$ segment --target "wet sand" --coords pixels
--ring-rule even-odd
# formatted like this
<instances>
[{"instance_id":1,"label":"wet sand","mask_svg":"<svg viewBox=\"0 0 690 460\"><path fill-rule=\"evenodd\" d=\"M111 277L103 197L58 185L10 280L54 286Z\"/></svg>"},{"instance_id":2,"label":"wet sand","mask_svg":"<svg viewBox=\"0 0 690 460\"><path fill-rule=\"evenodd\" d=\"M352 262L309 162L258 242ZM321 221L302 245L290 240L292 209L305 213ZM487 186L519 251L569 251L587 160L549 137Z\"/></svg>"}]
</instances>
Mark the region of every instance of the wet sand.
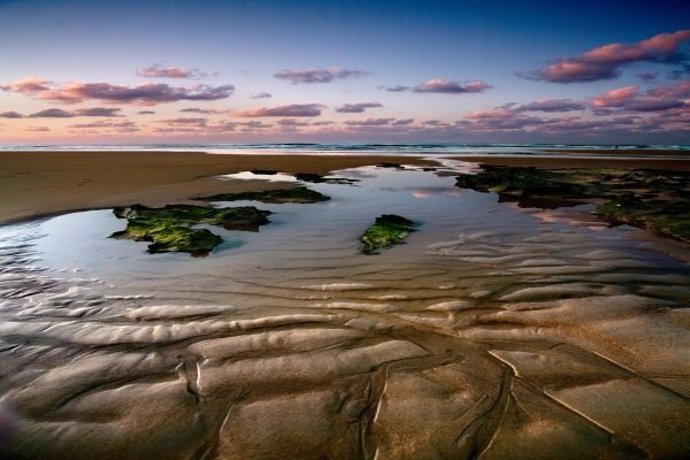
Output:
<instances>
[{"instance_id":1,"label":"wet sand","mask_svg":"<svg viewBox=\"0 0 690 460\"><path fill-rule=\"evenodd\" d=\"M146 255L144 243L107 239L108 234L124 224L106 210L64 215L56 218L0 227L0 411L11 412L17 435L10 452L20 458L71 459L337 459L474 458L487 459L620 458L686 458L690 452L690 308L690 269L659 241L634 228L612 228L589 213L588 206L564 209L523 209L497 200L497 195L456 188L453 174L469 165L458 162L453 170L428 171L367 168L348 172L358 185L314 184L308 186L333 197L328 203L274 206L273 223L204 259L181 254ZM422 224L404 243L371 257L358 252L357 235L382 212L400 213Z\"/></svg>"},{"instance_id":2,"label":"wet sand","mask_svg":"<svg viewBox=\"0 0 690 460\"><path fill-rule=\"evenodd\" d=\"M129 205L135 203L157 206L175 202L186 202L192 196L276 188L275 184L258 181L252 183L214 180L213 176L255 169L268 169L294 173L301 172L324 173L336 169L376 164L383 161L412 164L425 164L430 162L408 157L242 154L221 155L196 152L1 152L0 157L0 224L71 211Z\"/></svg>"}]
</instances>

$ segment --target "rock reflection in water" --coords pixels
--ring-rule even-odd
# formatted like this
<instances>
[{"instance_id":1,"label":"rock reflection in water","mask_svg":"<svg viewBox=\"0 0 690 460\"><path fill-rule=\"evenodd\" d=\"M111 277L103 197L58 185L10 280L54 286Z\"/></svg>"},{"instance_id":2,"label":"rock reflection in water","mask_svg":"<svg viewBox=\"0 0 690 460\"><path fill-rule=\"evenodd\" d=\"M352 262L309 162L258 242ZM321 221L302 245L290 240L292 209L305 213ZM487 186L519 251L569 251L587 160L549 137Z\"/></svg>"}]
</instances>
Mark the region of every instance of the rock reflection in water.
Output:
<instances>
[{"instance_id":1,"label":"rock reflection in water","mask_svg":"<svg viewBox=\"0 0 690 460\"><path fill-rule=\"evenodd\" d=\"M269 206L274 221L255 235L223 234L225 240L238 242L199 260L173 254L147 255L134 243L104 238L121 225L106 211L83 213L0 229L0 403L14 422L15 437L10 453L17 458L81 459L296 458L682 458L690 453L690 388L688 310L690 272L686 264L662 253L637 230L576 225L564 218L550 219L496 202L496 197L456 189L451 177L418 170L358 169L359 185L315 184L313 188L334 198L329 203ZM401 213L425 224L403 244L371 257L358 254L357 237L375 215Z\"/></svg>"}]
</instances>

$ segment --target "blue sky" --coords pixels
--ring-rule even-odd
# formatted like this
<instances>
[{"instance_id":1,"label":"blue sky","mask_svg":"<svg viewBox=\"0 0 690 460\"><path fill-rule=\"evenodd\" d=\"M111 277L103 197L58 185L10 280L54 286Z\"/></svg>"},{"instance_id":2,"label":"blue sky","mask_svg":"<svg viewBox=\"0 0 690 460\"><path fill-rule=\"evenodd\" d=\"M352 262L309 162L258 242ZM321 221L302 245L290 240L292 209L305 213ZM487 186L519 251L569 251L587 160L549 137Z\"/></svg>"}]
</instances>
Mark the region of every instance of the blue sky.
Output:
<instances>
[{"instance_id":1,"label":"blue sky","mask_svg":"<svg viewBox=\"0 0 690 460\"><path fill-rule=\"evenodd\" d=\"M686 2L513 2L488 0L467 2L399 1L148 1L0 1L0 142L58 142L62 143L332 141L367 142L532 142L690 143L690 5Z\"/></svg>"}]
</instances>

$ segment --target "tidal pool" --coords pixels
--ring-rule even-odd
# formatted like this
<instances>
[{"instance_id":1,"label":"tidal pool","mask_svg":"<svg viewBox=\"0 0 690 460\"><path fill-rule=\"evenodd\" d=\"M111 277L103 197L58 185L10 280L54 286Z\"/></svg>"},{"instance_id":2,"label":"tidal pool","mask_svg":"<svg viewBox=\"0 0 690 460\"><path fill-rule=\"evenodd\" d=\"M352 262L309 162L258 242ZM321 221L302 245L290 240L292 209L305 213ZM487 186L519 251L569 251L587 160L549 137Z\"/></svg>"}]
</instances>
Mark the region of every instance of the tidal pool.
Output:
<instances>
[{"instance_id":1,"label":"tidal pool","mask_svg":"<svg viewBox=\"0 0 690 460\"><path fill-rule=\"evenodd\" d=\"M359 181L352 184L304 184L332 199L315 204L268 204L246 201L213 203L219 206L254 206L274 212L257 233L208 228L225 239L208 257L194 258L182 253L148 254L144 243L107 238L127 224L108 210L81 212L0 228L0 415L11 421L13 441L5 450L15 458L77 459L414 458L681 458L690 455L690 268L680 255L685 249L628 227L611 228L591 215L591 204L557 210L524 209L497 201L496 195L457 188L453 175L469 167L450 162L436 171L371 167L339 171L338 176ZM361 253L358 237L380 214L399 214L419 224L405 243L368 256Z\"/></svg>"}]
</instances>

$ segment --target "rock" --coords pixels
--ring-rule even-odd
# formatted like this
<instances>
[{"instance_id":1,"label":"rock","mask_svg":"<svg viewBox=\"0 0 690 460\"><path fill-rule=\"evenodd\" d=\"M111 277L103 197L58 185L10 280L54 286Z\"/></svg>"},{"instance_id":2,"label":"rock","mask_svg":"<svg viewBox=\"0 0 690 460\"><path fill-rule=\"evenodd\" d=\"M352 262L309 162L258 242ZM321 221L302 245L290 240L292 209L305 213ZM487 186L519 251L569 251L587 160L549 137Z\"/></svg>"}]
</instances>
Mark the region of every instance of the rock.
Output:
<instances>
[{"instance_id":1,"label":"rock","mask_svg":"<svg viewBox=\"0 0 690 460\"><path fill-rule=\"evenodd\" d=\"M392 214L387 214L377 218L374 224L369 227L359 239L363 244L362 252L366 254L375 254L379 249L402 243L409 233L414 230L414 222L404 217Z\"/></svg>"},{"instance_id":2,"label":"rock","mask_svg":"<svg viewBox=\"0 0 690 460\"><path fill-rule=\"evenodd\" d=\"M231 230L258 231L259 226L269 223L267 217L271 212L251 207L220 208L186 205L170 205L160 208L151 208L141 205L134 205L130 207L116 207L113 213L119 218L126 218L128 222L126 229L112 234L111 238L128 238L137 241L148 241L152 243L148 247L149 253L174 252L187 252L194 256L204 256L223 241L221 237L206 229L190 228L194 225L203 223L218 226Z\"/></svg>"},{"instance_id":3,"label":"rock","mask_svg":"<svg viewBox=\"0 0 690 460\"><path fill-rule=\"evenodd\" d=\"M622 195L598 206L594 212L598 216L602 217L614 225L626 224L647 229L657 234L688 242L690 242L690 202L672 201L657 201L651 200L645 201L634 195Z\"/></svg>"},{"instance_id":4,"label":"rock","mask_svg":"<svg viewBox=\"0 0 690 460\"><path fill-rule=\"evenodd\" d=\"M690 242L690 174L684 171L591 169L549 170L532 168L497 166L485 166L480 173L472 175L461 175L456 178L456 186L482 192L496 192L499 196L499 202L517 202L520 207L528 207L552 209L591 202L597 199L609 200L596 208L594 214L614 225L626 224L646 229L657 234L683 241Z\"/></svg>"},{"instance_id":5,"label":"rock","mask_svg":"<svg viewBox=\"0 0 690 460\"><path fill-rule=\"evenodd\" d=\"M211 201L228 201L247 200L260 201L266 203L273 203L277 204L288 203L315 203L330 200L330 197L304 187L299 187L285 189L269 190L257 192L248 192L219 194L211 196L199 198L200 200Z\"/></svg>"},{"instance_id":6,"label":"rock","mask_svg":"<svg viewBox=\"0 0 690 460\"><path fill-rule=\"evenodd\" d=\"M376 165L377 167L384 168L402 169L406 169L403 166L397 163L385 162L381 162Z\"/></svg>"},{"instance_id":7,"label":"rock","mask_svg":"<svg viewBox=\"0 0 690 460\"><path fill-rule=\"evenodd\" d=\"M350 185L359 181L356 179L324 176L316 173L308 173L300 172L295 174L295 178L300 181L305 182L318 183L341 184L346 185Z\"/></svg>"}]
</instances>

